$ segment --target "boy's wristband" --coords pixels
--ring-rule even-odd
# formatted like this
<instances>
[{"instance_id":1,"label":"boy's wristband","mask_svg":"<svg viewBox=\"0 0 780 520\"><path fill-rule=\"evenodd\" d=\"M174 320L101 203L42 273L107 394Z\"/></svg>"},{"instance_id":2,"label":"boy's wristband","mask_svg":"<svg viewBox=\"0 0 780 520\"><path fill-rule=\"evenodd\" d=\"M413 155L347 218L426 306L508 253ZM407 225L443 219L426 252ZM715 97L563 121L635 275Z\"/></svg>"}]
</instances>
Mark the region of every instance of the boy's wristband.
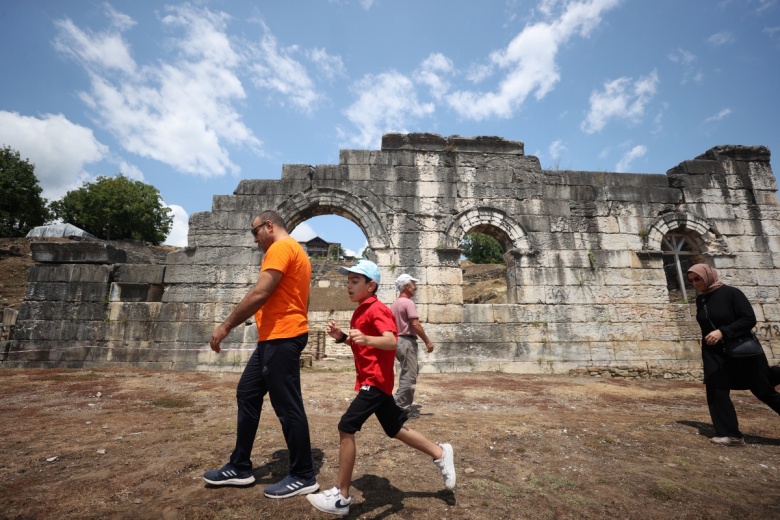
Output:
<instances>
[{"instance_id":1,"label":"boy's wristband","mask_svg":"<svg viewBox=\"0 0 780 520\"><path fill-rule=\"evenodd\" d=\"M348 337L348 336L346 333L342 332L342 337L334 341L337 343L344 343Z\"/></svg>"}]
</instances>

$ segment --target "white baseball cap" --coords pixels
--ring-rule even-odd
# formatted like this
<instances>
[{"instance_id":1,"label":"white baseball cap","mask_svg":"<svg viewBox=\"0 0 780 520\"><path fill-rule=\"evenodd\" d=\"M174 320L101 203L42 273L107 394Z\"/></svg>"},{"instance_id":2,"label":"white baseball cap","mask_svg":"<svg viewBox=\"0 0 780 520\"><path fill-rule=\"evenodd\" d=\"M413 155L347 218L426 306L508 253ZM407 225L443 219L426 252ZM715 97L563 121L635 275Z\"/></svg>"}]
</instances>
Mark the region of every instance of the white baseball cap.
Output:
<instances>
[{"instance_id":1,"label":"white baseball cap","mask_svg":"<svg viewBox=\"0 0 780 520\"><path fill-rule=\"evenodd\" d=\"M401 275L396 279L395 283L398 289L401 290L410 282L418 282L419 280L412 277L411 275L405 273Z\"/></svg>"}]
</instances>

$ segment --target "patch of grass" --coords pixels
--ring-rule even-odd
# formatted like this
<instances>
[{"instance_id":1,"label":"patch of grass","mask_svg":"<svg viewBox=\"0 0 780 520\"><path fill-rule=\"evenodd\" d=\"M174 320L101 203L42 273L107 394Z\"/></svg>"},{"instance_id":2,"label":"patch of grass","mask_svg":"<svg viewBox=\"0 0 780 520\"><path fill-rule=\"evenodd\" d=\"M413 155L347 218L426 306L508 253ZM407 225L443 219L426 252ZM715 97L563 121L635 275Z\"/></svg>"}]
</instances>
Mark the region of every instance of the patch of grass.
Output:
<instances>
[{"instance_id":1,"label":"patch of grass","mask_svg":"<svg viewBox=\"0 0 780 520\"><path fill-rule=\"evenodd\" d=\"M549 491L557 491L563 489L571 489L579 487L577 483L563 476L546 474L534 475L529 476L528 481L530 485Z\"/></svg>"},{"instance_id":2,"label":"patch of grass","mask_svg":"<svg viewBox=\"0 0 780 520\"><path fill-rule=\"evenodd\" d=\"M104 377L94 372L71 372L73 373L64 372L62 373L56 373L47 378L49 381L66 382L79 382L100 380Z\"/></svg>"},{"instance_id":3,"label":"patch of grass","mask_svg":"<svg viewBox=\"0 0 780 520\"><path fill-rule=\"evenodd\" d=\"M151 401L150 404L156 407L174 409L191 407L194 403L188 399L172 396L166 396Z\"/></svg>"},{"instance_id":4,"label":"patch of grass","mask_svg":"<svg viewBox=\"0 0 780 520\"><path fill-rule=\"evenodd\" d=\"M650 491L650 495L657 500L668 501L674 499L677 494L680 490L673 482L667 481L659 481L654 484Z\"/></svg>"}]
</instances>

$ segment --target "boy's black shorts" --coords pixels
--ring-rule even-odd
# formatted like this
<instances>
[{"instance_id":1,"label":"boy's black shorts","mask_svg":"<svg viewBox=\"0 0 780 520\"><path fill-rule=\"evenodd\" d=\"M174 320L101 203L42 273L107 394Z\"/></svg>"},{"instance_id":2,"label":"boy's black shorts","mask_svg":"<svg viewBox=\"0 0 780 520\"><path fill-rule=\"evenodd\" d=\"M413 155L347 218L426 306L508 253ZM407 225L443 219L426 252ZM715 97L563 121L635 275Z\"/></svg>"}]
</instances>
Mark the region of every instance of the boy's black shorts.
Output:
<instances>
[{"instance_id":1,"label":"boy's black shorts","mask_svg":"<svg viewBox=\"0 0 780 520\"><path fill-rule=\"evenodd\" d=\"M360 431L362 426L371 415L375 414L383 429L389 437L394 438L408 418L408 414L396 404L393 397L372 386L365 385L361 387L357 395L341 418L338 427L339 431L350 434Z\"/></svg>"}]
</instances>

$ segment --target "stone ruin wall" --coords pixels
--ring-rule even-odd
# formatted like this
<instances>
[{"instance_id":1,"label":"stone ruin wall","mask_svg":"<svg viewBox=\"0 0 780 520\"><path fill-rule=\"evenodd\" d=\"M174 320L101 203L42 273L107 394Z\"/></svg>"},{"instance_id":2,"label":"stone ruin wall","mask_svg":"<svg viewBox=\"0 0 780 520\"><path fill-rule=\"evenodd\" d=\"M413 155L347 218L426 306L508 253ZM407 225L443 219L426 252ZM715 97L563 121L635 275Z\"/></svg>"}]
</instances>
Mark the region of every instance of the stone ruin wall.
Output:
<instances>
[{"instance_id":1,"label":"stone ruin wall","mask_svg":"<svg viewBox=\"0 0 780 520\"><path fill-rule=\"evenodd\" d=\"M254 348L257 330L251 322L233 331L223 343L225 350L217 356L208 347L209 336L256 280L260 256L248 231L253 216L265 208L277 209L293 228L313 216L335 213L356 223L364 232L383 277L379 297L388 304L397 296L392 281L403 271L421 279L416 299L422 322L438 348L424 357L422 371L487 371L560 373L570 371L654 373L693 370L700 367L699 334L691 303L670 303L660 244L667 233L684 232L693 238L703 258L718 269L725 282L740 287L751 301L758 317L757 333L771 361L780 362L780 205L767 147L719 146L662 174L638 174L543 170L536 157L525 155L523 143L495 137L444 137L433 134L386 134L380 150L342 150L337 165L284 165L281 180L242 180L232 195L215 195L212 210L190 216L189 248L169 254L163 264L133 264L109 245L97 242L39 246L17 323L14 340L0 345L3 366L72 366L118 364L164 368L208 370L240 370ZM493 234L503 245L507 262L508 304L463 304L459 243L470 230ZM337 310L312 313L310 347L330 355L343 353L322 331L329 317L346 323L349 311Z\"/></svg>"}]
</instances>

